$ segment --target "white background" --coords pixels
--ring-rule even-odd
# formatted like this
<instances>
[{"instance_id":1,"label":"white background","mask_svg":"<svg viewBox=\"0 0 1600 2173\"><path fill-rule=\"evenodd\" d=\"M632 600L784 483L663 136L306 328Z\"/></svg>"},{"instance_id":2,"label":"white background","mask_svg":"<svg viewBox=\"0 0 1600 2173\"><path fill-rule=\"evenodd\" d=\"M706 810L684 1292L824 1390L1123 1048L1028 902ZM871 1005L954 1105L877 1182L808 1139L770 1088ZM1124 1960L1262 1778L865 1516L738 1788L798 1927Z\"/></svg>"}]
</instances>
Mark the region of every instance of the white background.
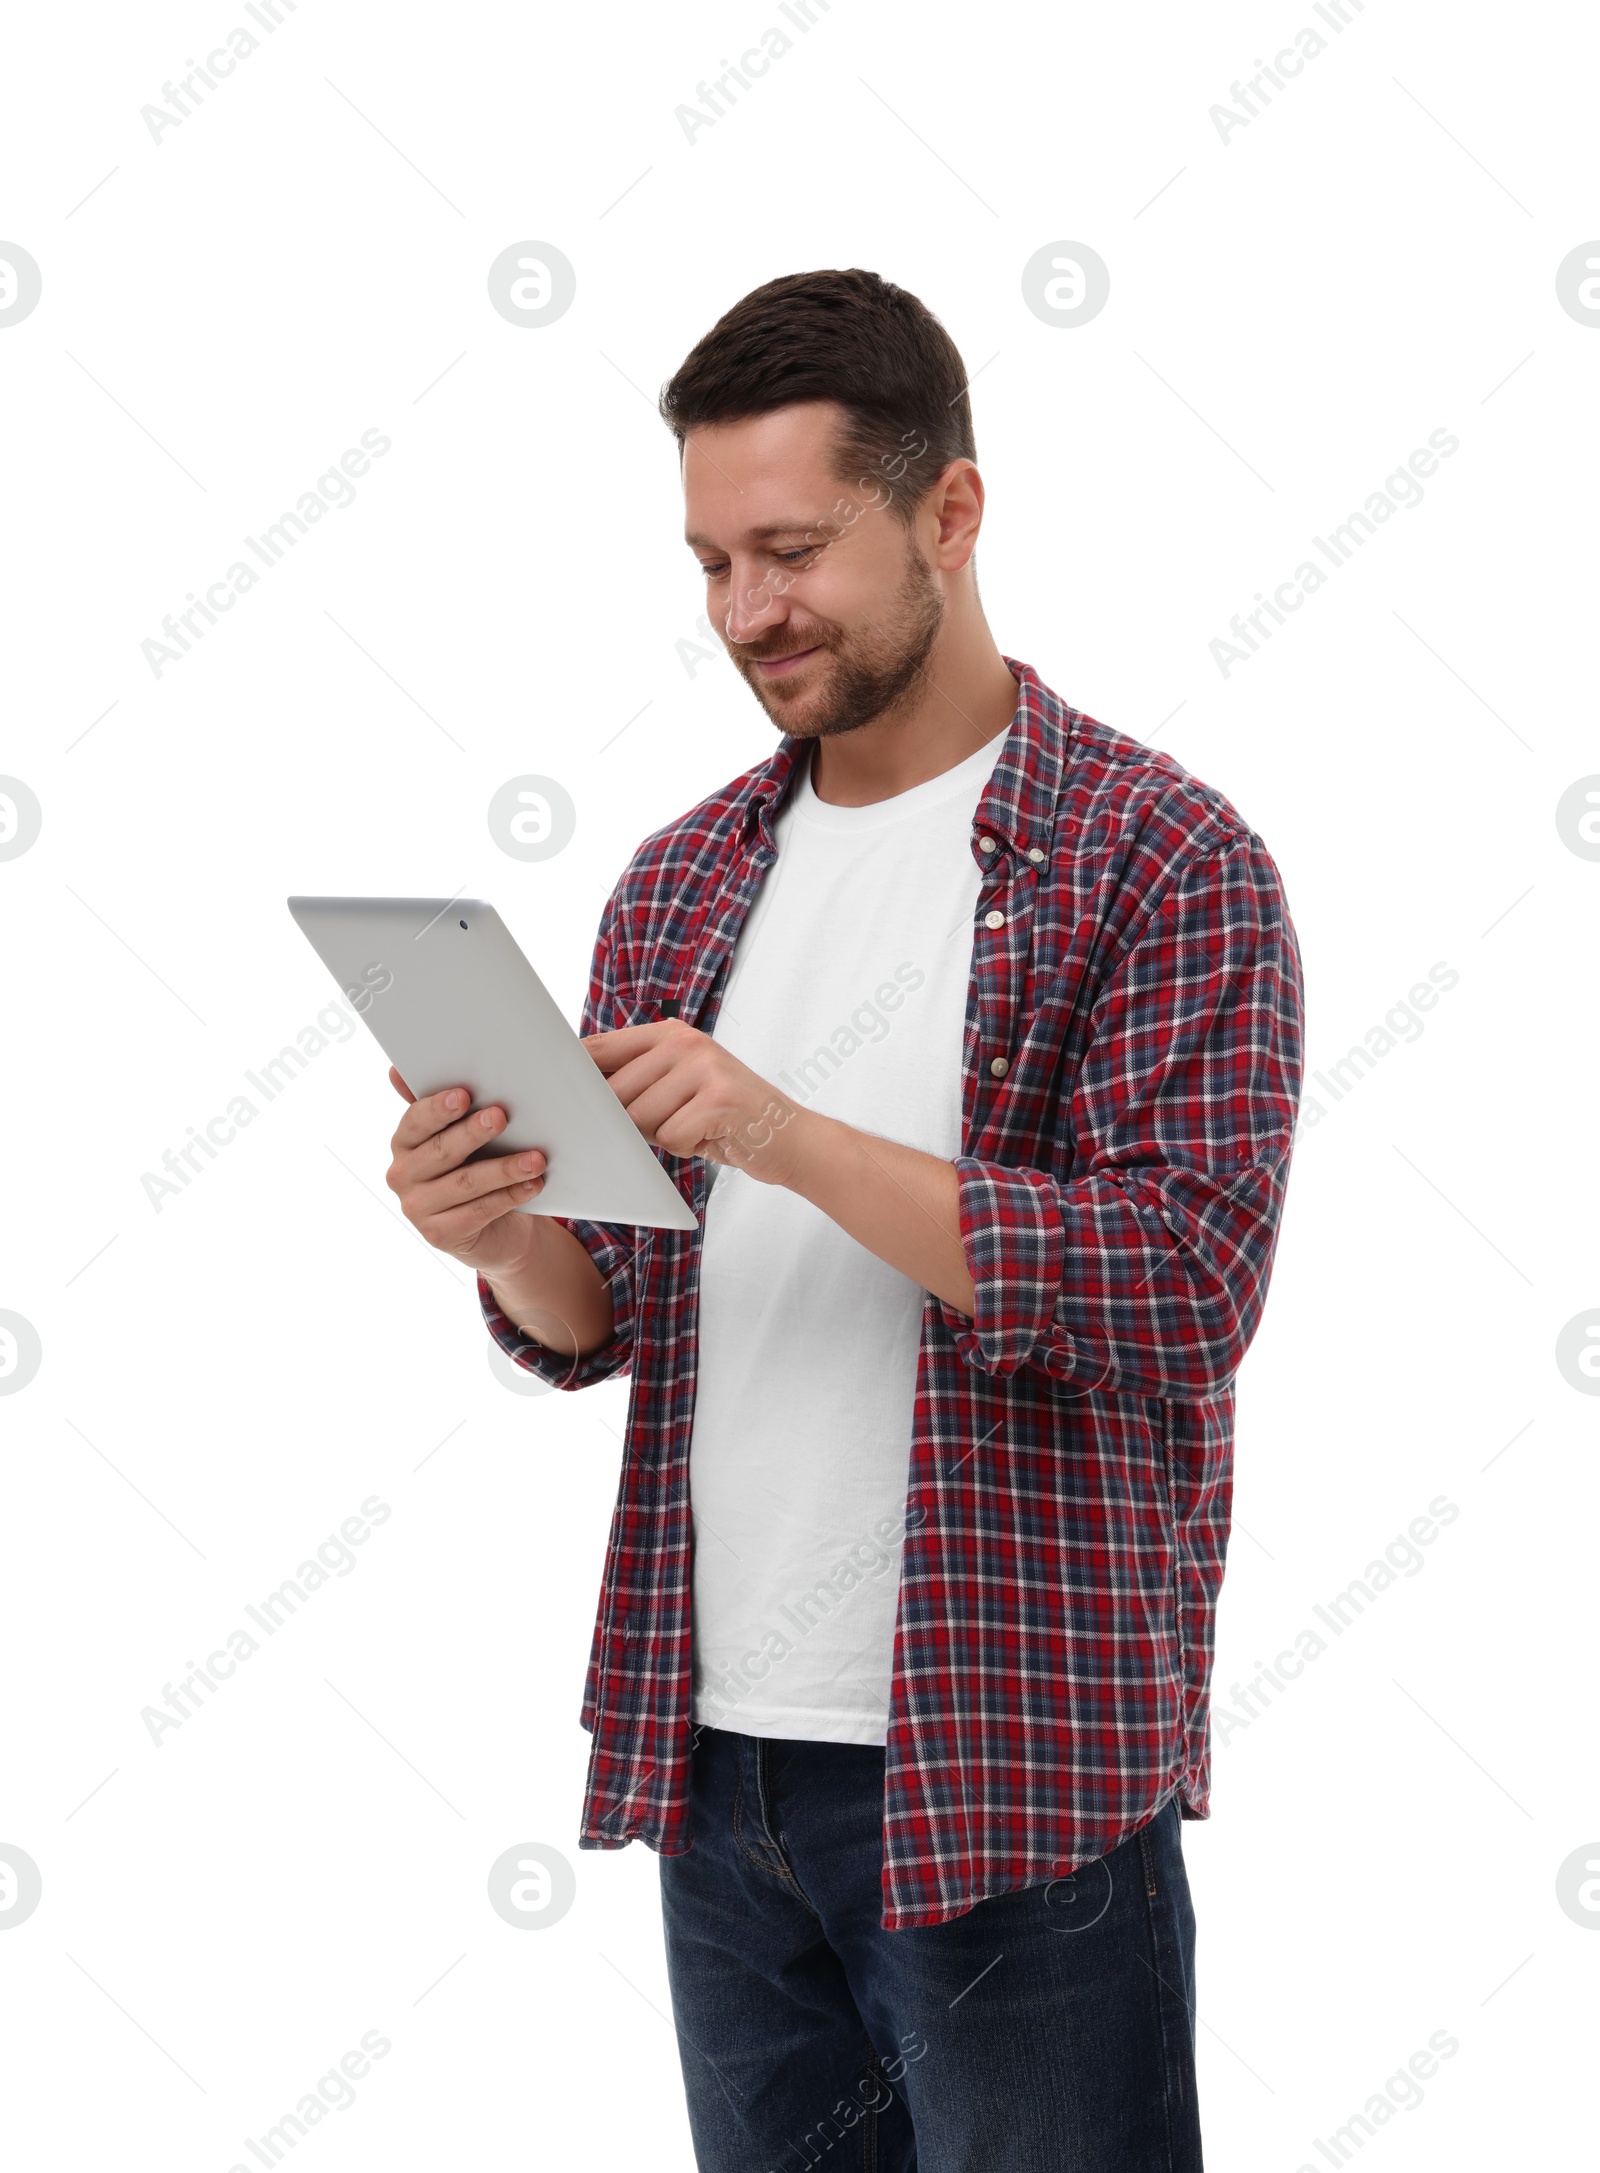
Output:
<instances>
[{"instance_id":1,"label":"white background","mask_svg":"<svg viewBox=\"0 0 1600 2173\"><path fill-rule=\"evenodd\" d=\"M1240 1379L1235 1537L1219 1619L1218 1706L1441 1493L1460 1515L1281 1700L1216 1748L1213 1818L1184 1829L1198 1916L1202 2118L1215 2167L1292 2173L1437 2030L1460 2050L1359 2155L1383 2168L1569 2163L1588 2122L1597 1937L1556 1903L1557 1867L1599 1835L1591 1666L1596 1404L1557 1370L1558 1331L1600 1301L1593 1170L1594 930L1600 868L1557 835L1560 794L1599 769L1594 666L1595 329L1557 305L1556 265L1600 230L1592 151L1596 32L1583 10L1370 5L1337 37L1304 0L1250 8L932 12L837 0L804 38L765 0L714 9L443 10L310 0L157 144L139 110L248 15L215 5L35 13L7 29L0 233L42 266L40 306L1 334L7 772L39 796L42 836L0 869L7 1007L5 1307L38 1330L43 1366L4 1410L0 1837L40 1865L43 1902L0 1940L0 2011L14 2162L225 2171L370 2029L393 2048L294 2155L312 2167L690 2165L650 1852L575 1848L587 1739L576 1725L627 1390L523 1397L493 1374L470 1277L417 1240L381 1182L397 1105L366 1031L326 1050L158 1212L142 1183L330 1000L332 985L283 908L297 890L490 896L575 1016L599 907L637 840L770 750L773 732L728 665L683 658L701 606L656 389L723 308L779 272L859 263L910 287L942 317L968 361L989 507L979 577L996 638L1075 705L1170 752L1236 802L1281 866L1307 964L1309 1062L1325 1070L1438 960L1460 975L1425 1025L1299 1139L1269 1307ZM374 1493L393 1511L330 1584L158 1750L142 1711ZM1460 450L1259 653L1224 677L1207 647L1441 427ZM140 647L371 428L393 441L357 490L159 679ZM538 865L499 850L484 817L496 788L529 771L559 779L578 807L574 842ZM489 262L525 238L554 243L577 268L575 304L547 327L510 325L487 302ZM530 1840L569 1858L577 1901L546 1930L515 1930L487 1905L489 1863ZM1111 268L1109 305L1076 329L1024 307L1021 266L1055 239L1088 243ZM691 144L673 108L776 24L795 47ZM1207 109L1310 24L1329 48L1225 143Z\"/></svg>"}]
</instances>

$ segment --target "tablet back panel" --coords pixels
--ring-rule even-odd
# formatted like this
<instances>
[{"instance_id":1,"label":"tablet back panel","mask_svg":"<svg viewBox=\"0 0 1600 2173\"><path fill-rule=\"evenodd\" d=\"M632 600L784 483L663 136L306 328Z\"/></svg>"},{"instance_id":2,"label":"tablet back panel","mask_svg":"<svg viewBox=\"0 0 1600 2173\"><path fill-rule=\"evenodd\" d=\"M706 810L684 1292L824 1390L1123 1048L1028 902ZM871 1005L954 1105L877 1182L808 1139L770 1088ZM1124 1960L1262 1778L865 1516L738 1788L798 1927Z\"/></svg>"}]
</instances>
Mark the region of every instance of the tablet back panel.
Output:
<instances>
[{"instance_id":1,"label":"tablet back panel","mask_svg":"<svg viewBox=\"0 0 1600 2173\"><path fill-rule=\"evenodd\" d=\"M505 1131L469 1160L540 1147L549 1159L544 1189L519 1211L654 1227L694 1228L696 1219L492 906L479 900L293 897L287 901L293 917L402 1078L418 1098L455 1085L470 1090L474 1108L497 1102L509 1117Z\"/></svg>"}]
</instances>

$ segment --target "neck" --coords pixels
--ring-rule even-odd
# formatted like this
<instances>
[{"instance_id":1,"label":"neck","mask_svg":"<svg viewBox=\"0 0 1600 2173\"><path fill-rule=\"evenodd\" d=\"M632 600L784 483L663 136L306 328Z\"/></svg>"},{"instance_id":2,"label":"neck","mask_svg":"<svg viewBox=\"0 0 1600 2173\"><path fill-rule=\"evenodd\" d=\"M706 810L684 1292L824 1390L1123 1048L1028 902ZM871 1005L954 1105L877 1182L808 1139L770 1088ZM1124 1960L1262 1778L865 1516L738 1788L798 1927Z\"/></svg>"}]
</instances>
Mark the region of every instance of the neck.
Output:
<instances>
[{"instance_id":1,"label":"neck","mask_svg":"<svg viewBox=\"0 0 1600 2173\"><path fill-rule=\"evenodd\" d=\"M970 617L953 613L941 630L922 675L904 704L855 730L817 740L814 750L810 782L818 798L835 805L861 806L892 797L951 769L1010 727L1020 689L975 604Z\"/></svg>"}]
</instances>

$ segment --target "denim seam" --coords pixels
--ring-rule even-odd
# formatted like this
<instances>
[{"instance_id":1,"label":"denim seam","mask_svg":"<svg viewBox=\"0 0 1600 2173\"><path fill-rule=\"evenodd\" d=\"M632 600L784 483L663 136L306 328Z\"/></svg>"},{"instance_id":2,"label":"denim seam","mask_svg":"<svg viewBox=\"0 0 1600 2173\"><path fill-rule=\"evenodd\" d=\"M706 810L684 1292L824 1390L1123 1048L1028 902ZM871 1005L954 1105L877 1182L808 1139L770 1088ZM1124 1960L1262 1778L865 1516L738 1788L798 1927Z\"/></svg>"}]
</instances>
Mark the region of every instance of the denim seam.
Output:
<instances>
[{"instance_id":1,"label":"denim seam","mask_svg":"<svg viewBox=\"0 0 1600 2173\"><path fill-rule=\"evenodd\" d=\"M762 1792L763 1824L768 1834L771 1845L784 1864L784 1874L789 1880L798 1896L820 1924L822 1920L820 1911L808 1896L789 1859L781 1827L777 1838L773 1840L767 1818L768 1811L766 1785L771 1775L765 1772L768 1756L765 1739L757 1739L756 1764L758 1783Z\"/></svg>"},{"instance_id":2,"label":"denim seam","mask_svg":"<svg viewBox=\"0 0 1600 2173\"><path fill-rule=\"evenodd\" d=\"M875 2046L869 2045L868 2079L872 2086L873 2104L864 2107L865 2118L862 2161L863 2173L875 2173L879 2163L878 2143L878 2108L876 2103L877 2093L878 2062Z\"/></svg>"},{"instance_id":3,"label":"denim seam","mask_svg":"<svg viewBox=\"0 0 1600 2173\"><path fill-rule=\"evenodd\" d=\"M1168 2022L1167 1982L1161 1965L1164 1959L1154 1890L1155 1886L1153 1865L1148 1846L1148 1828L1140 1828L1139 1836L1147 1870L1146 1921L1152 1957L1153 1990L1162 2052L1162 2106L1166 2137L1166 2163L1170 2171L1176 2164L1172 2098L1172 2070L1173 2044Z\"/></svg>"},{"instance_id":4,"label":"denim seam","mask_svg":"<svg viewBox=\"0 0 1600 2173\"><path fill-rule=\"evenodd\" d=\"M798 1883L790 1869L785 1865L774 1865L755 1853L744 1839L744 1824L742 1815L744 1796L743 1773L738 1770L735 1777L735 1787L732 1811L732 1828L734 1841L741 1854L755 1867L789 1884L799 1893ZM770 1843L757 1845L773 1847Z\"/></svg>"}]
</instances>

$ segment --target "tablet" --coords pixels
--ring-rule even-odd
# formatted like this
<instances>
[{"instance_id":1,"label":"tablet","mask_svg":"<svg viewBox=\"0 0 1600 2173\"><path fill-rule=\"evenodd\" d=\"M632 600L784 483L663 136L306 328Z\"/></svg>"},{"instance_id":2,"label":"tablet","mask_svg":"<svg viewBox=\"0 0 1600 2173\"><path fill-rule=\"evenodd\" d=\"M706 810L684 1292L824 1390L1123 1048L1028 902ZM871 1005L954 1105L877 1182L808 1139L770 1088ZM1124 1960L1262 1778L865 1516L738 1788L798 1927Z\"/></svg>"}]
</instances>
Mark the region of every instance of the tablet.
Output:
<instances>
[{"instance_id":1,"label":"tablet","mask_svg":"<svg viewBox=\"0 0 1600 2173\"><path fill-rule=\"evenodd\" d=\"M418 1099L456 1085L470 1090L473 1108L496 1103L506 1110L507 1127L468 1160L539 1148L548 1159L541 1192L512 1211L652 1227L693 1229L696 1218L494 909L480 899L297 897L286 901L294 919L395 1068Z\"/></svg>"}]
</instances>

